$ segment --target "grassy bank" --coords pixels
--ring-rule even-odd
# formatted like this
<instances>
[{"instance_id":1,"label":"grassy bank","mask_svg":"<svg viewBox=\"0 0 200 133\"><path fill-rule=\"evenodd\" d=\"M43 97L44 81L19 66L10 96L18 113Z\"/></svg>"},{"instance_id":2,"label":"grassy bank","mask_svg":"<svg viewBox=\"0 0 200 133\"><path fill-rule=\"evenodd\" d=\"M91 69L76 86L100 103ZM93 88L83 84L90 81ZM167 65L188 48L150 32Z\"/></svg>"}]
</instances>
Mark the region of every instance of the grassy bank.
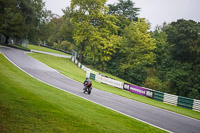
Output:
<instances>
[{"instance_id":1,"label":"grassy bank","mask_svg":"<svg viewBox=\"0 0 200 133\"><path fill-rule=\"evenodd\" d=\"M90 132L101 133L120 133L124 132L128 133L139 132L150 132L154 133L159 132L159 133L164 131L156 128L133 119L88 101L55 88L45 84L31 77L23 72L13 65L0 53L0 132L49 132L86 133Z\"/></svg>"},{"instance_id":2,"label":"grassy bank","mask_svg":"<svg viewBox=\"0 0 200 133\"><path fill-rule=\"evenodd\" d=\"M116 88L103 84L93 81L93 87L106 91L129 98L135 100L152 105L160 108L168 110L174 112L191 117L200 120L200 112L198 112L191 110L175 106L170 105L148 98L122 90ZM80 82L83 82L85 79L86 73L75 65L75 64L68 59L51 56L49 55L39 54L33 53L35 54L29 54L29 55L38 60L57 70L68 77ZM117 78L113 76L114 79L118 79ZM107 75L106 73L103 74ZM122 81L124 80L119 79Z\"/></svg>"},{"instance_id":3,"label":"grassy bank","mask_svg":"<svg viewBox=\"0 0 200 133\"><path fill-rule=\"evenodd\" d=\"M54 53L58 54L72 56L63 52L58 51L44 47L40 46L32 45L28 45L29 50L30 49L42 51L47 52Z\"/></svg>"},{"instance_id":4,"label":"grassy bank","mask_svg":"<svg viewBox=\"0 0 200 133\"><path fill-rule=\"evenodd\" d=\"M14 45L16 44L11 45L10 44L6 45L0 45L0 46L4 46L18 49L26 51L30 51L30 49L20 45Z\"/></svg>"}]
</instances>

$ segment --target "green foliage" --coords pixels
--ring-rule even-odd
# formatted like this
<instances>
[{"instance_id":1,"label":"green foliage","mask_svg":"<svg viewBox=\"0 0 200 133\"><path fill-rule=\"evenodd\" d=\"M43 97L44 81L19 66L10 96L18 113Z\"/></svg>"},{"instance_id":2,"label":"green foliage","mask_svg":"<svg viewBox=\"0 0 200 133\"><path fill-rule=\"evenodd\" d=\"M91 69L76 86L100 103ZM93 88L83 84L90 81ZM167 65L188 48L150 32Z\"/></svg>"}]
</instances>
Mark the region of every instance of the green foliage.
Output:
<instances>
[{"instance_id":1,"label":"green foliage","mask_svg":"<svg viewBox=\"0 0 200 133\"><path fill-rule=\"evenodd\" d=\"M53 44L53 48L55 48L59 50L62 50L72 52L73 48L74 50L74 45L71 43L67 41L61 41L63 42L55 43Z\"/></svg>"},{"instance_id":2,"label":"green foliage","mask_svg":"<svg viewBox=\"0 0 200 133\"><path fill-rule=\"evenodd\" d=\"M167 35L163 30L162 32L162 27L157 27L157 29L152 33L152 37L156 40L156 49L155 47L154 51L156 58L156 66L158 66L163 63L164 60L169 56L169 52L168 50L170 46L170 45L167 41Z\"/></svg>"},{"instance_id":3,"label":"green foliage","mask_svg":"<svg viewBox=\"0 0 200 133\"><path fill-rule=\"evenodd\" d=\"M4 0L0 2L1 7L0 18L1 18L0 27L0 33L2 33L5 37L6 35L6 43L8 43L7 41L10 37L20 39L27 39L31 42L35 42L38 38L38 33L40 29L40 24L42 21L43 16L43 12L44 2L43 4L42 0Z\"/></svg>"},{"instance_id":4,"label":"green foliage","mask_svg":"<svg viewBox=\"0 0 200 133\"><path fill-rule=\"evenodd\" d=\"M14 1L13 0L9 0L7 1L1 1L1 6L0 19L1 17L0 26L0 33L8 37L18 37L18 38L26 36L25 35L25 20L23 16L23 15L20 10L13 5Z\"/></svg>"},{"instance_id":5,"label":"green foliage","mask_svg":"<svg viewBox=\"0 0 200 133\"><path fill-rule=\"evenodd\" d=\"M139 8L135 8L133 2L129 0L119 0L118 3L114 4L108 4L109 10L108 14L115 15L119 21L115 24L119 27L118 31L118 35L122 36L123 34L124 28L129 25L132 21L137 21L138 19L137 17L138 13L140 10Z\"/></svg>"},{"instance_id":6,"label":"green foliage","mask_svg":"<svg viewBox=\"0 0 200 133\"><path fill-rule=\"evenodd\" d=\"M114 23L118 20L114 16L106 14L108 8L104 7L106 1L104 0L86 1L72 0L71 6L72 14L72 21L74 28L74 32L73 37L76 43L76 45L80 47L80 57L79 59L81 63L83 55L90 57L94 60L98 60L102 62L109 61L111 58L112 54L116 52L116 48L118 48L120 37L116 35L118 27Z\"/></svg>"},{"instance_id":7,"label":"green foliage","mask_svg":"<svg viewBox=\"0 0 200 133\"><path fill-rule=\"evenodd\" d=\"M166 32L168 35L168 39L167 39L169 43L173 44L173 46L170 51L173 59L185 62L185 61L189 62L193 62L200 53L200 47L199 45L200 43L198 39L199 38L200 26L199 24L191 20L187 20L181 19L176 22L172 22Z\"/></svg>"},{"instance_id":8,"label":"green foliage","mask_svg":"<svg viewBox=\"0 0 200 133\"><path fill-rule=\"evenodd\" d=\"M121 52L125 55L124 56L123 60L121 60L121 67L124 71L125 70L128 68L133 68L138 65L143 64L151 64L155 62L155 56L153 52L154 49L156 48L155 41L150 35L147 31L149 29L149 25L142 19L140 22L140 19L137 23L133 23L133 21L129 26L125 28L124 32L124 36L123 43L121 48Z\"/></svg>"},{"instance_id":9,"label":"green foliage","mask_svg":"<svg viewBox=\"0 0 200 133\"><path fill-rule=\"evenodd\" d=\"M132 84L140 85L140 87L145 80L147 76L147 73L145 65L141 64L139 65L138 65L133 68L128 68L125 70L121 69L122 73L122 76L121 77L129 82L134 83Z\"/></svg>"},{"instance_id":10,"label":"green foliage","mask_svg":"<svg viewBox=\"0 0 200 133\"><path fill-rule=\"evenodd\" d=\"M145 87L160 91L163 91L161 90L162 88L162 84L161 80L157 77L157 70L154 68L148 68L147 71L147 76L144 83L143 84Z\"/></svg>"},{"instance_id":11,"label":"green foliage","mask_svg":"<svg viewBox=\"0 0 200 133\"><path fill-rule=\"evenodd\" d=\"M140 12L140 8L136 8L134 7L135 3L134 3L130 0L118 0L119 3L109 4L108 7L109 5L109 10L108 14L114 14L118 16L124 16L130 20L137 20L136 15L137 17L139 10Z\"/></svg>"},{"instance_id":12,"label":"green foliage","mask_svg":"<svg viewBox=\"0 0 200 133\"><path fill-rule=\"evenodd\" d=\"M156 39L156 43L157 47L154 52L156 55L156 59L157 61L155 65L158 71L157 77L162 81L162 91L182 96L199 99L200 89L200 73L199 69L200 59L200 53L199 51L200 47L200 43L199 39L200 37L199 33L200 29L199 23L197 23L191 20L187 20L181 19L168 25L164 25L164 26L157 29L152 35Z\"/></svg>"}]
</instances>

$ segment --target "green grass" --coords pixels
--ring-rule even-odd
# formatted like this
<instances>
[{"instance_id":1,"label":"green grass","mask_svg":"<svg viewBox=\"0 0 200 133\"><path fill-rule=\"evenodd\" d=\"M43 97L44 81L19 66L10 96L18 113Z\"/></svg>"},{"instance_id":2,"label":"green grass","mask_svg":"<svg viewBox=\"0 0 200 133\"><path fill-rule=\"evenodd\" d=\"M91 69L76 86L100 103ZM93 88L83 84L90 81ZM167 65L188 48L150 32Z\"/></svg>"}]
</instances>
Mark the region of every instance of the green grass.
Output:
<instances>
[{"instance_id":1,"label":"green grass","mask_svg":"<svg viewBox=\"0 0 200 133\"><path fill-rule=\"evenodd\" d=\"M20 45L11 44L13 45L9 44L7 45L0 45L1 46L5 46L14 48L23 50L28 51L30 51L30 49Z\"/></svg>"},{"instance_id":2,"label":"green grass","mask_svg":"<svg viewBox=\"0 0 200 133\"><path fill-rule=\"evenodd\" d=\"M23 72L13 65L0 53L0 132L12 132L52 132L83 133L125 133L141 132L139 133L149 132L154 133L159 132L165 132L161 130L118 113L83 99L73 95L50 86L39 81L31 77Z\"/></svg>"},{"instance_id":3,"label":"green grass","mask_svg":"<svg viewBox=\"0 0 200 133\"><path fill-rule=\"evenodd\" d=\"M54 53L58 54L72 56L63 52L58 51L44 47L40 46L32 45L28 45L29 50L30 49L42 51L47 52Z\"/></svg>"},{"instance_id":4,"label":"green grass","mask_svg":"<svg viewBox=\"0 0 200 133\"><path fill-rule=\"evenodd\" d=\"M148 104L164 109L174 112L200 120L200 112L198 112L191 110L175 106L163 103L149 98L145 97L123 90L119 89L103 84L99 83L95 81L91 81L93 82L93 87L109 92L125 97L142 102ZM86 73L77 66L69 59L61 58L43 54L39 54L33 53L35 54L29 54L29 55L38 60L57 70L61 73L72 79L73 79L79 82L83 82L85 80L86 74ZM115 79L119 79L118 78L113 76L111 77ZM111 75L104 73L106 75L110 77ZM121 79L120 80L124 82L126 82Z\"/></svg>"}]
</instances>

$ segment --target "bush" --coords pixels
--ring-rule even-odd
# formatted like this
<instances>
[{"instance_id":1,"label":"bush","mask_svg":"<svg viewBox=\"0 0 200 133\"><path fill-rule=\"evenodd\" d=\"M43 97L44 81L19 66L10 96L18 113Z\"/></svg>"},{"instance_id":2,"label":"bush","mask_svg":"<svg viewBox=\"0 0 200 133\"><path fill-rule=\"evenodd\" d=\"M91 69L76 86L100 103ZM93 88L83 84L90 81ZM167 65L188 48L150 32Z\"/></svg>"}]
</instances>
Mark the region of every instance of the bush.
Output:
<instances>
[{"instance_id":1,"label":"bush","mask_svg":"<svg viewBox=\"0 0 200 133\"><path fill-rule=\"evenodd\" d=\"M67 41L62 41L61 44L60 48L61 46L61 50L72 52L73 48L74 48L73 44Z\"/></svg>"},{"instance_id":2,"label":"bush","mask_svg":"<svg viewBox=\"0 0 200 133\"><path fill-rule=\"evenodd\" d=\"M54 42L53 47L54 48L60 50L72 52L73 48L74 50L74 45L71 43L67 41L63 41L60 43L61 42L58 43Z\"/></svg>"},{"instance_id":3,"label":"bush","mask_svg":"<svg viewBox=\"0 0 200 133\"><path fill-rule=\"evenodd\" d=\"M161 91L163 91L161 89L162 85L161 81L156 77L147 77L144 83L143 84L145 87L156 90Z\"/></svg>"}]
</instances>

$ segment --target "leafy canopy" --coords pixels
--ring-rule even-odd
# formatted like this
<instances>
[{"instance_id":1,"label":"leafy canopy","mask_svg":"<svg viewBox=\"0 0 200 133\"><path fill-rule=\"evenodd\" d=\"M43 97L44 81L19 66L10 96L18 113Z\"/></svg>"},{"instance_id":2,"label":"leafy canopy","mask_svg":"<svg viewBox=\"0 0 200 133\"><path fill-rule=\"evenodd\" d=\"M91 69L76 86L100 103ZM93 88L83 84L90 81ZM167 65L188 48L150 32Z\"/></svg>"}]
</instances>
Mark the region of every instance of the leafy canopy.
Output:
<instances>
[{"instance_id":1,"label":"leafy canopy","mask_svg":"<svg viewBox=\"0 0 200 133\"><path fill-rule=\"evenodd\" d=\"M90 57L94 60L98 60L104 62L104 61L108 61L111 59L111 55L116 52L115 48L117 48L119 43L120 37L116 35L118 27L115 25L116 21L118 21L115 17L111 15L107 15L108 8L105 5L106 0L72 0L71 2L71 6L72 18L71 20L74 27L74 30L73 37L76 43L76 45L80 47L80 57L79 59L81 63L82 59L82 56L85 55Z\"/></svg>"},{"instance_id":2,"label":"leafy canopy","mask_svg":"<svg viewBox=\"0 0 200 133\"><path fill-rule=\"evenodd\" d=\"M125 28L124 33L123 45L122 46L121 51L124 55L124 58L122 59L122 63L121 67L122 69L133 68L138 65L145 64L153 64L151 63L155 62L155 56L153 52L153 51L156 47L155 41L147 31L149 28L149 26L144 19L142 19L135 23L133 21L130 25Z\"/></svg>"}]
</instances>

